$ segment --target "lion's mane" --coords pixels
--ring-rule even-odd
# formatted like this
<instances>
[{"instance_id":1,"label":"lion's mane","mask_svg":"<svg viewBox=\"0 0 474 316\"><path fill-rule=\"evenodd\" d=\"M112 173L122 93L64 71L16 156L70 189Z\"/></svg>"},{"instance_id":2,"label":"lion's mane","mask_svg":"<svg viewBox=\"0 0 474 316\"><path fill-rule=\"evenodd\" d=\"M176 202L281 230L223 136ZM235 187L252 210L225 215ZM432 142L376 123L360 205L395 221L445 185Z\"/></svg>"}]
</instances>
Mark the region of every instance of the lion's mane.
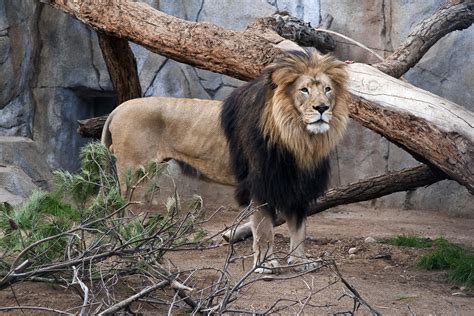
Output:
<instances>
[{"instance_id":1,"label":"lion's mane","mask_svg":"<svg viewBox=\"0 0 474 316\"><path fill-rule=\"evenodd\" d=\"M221 124L228 142L232 168L237 181L236 198L241 205L248 205L252 199L257 203L266 203L265 207L274 217L276 208L286 216L296 216L297 223L301 224L308 210L309 203L321 195L326 189L328 183L330 170L329 153L342 138L348 121L347 94L346 86L347 76L344 63L328 55L322 56L313 51L289 52L265 68L261 76L237 89L224 101L221 117ZM326 74L333 83L335 99L329 131L323 134L312 134L307 131L293 103L292 92L292 84L302 75L315 76L322 73Z\"/></svg>"}]
</instances>

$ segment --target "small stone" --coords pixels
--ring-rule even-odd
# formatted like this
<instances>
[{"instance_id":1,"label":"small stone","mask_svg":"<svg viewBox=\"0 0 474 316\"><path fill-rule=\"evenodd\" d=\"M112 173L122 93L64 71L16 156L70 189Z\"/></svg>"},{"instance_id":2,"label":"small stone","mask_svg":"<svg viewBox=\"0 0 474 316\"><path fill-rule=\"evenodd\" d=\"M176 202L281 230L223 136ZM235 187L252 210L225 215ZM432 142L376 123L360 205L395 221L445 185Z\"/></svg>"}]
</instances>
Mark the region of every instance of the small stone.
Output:
<instances>
[{"instance_id":1,"label":"small stone","mask_svg":"<svg viewBox=\"0 0 474 316\"><path fill-rule=\"evenodd\" d=\"M350 254L349 257L350 260L354 260L356 257L356 255L354 254Z\"/></svg>"},{"instance_id":2,"label":"small stone","mask_svg":"<svg viewBox=\"0 0 474 316\"><path fill-rule=\"evenodd\" d=\"M393 266L389 265L388 265L384 267L384 270L388 270L393 268Z\"/></svg>"},{"instance_id":3,"label":"small stone","mask_svg":"<svg viewBox=\"0 0 474 316\"><path fill-rule=\"evenodd\" d=\"M458 296L462 297L467 296L466 293L460 292L459 292L452 293L452 296Z\"/></svg>"},{"instance_id":4,"label":"small stone","mask_svg":"<svg viewBox=\"0 0 474 316\"><path fill-rule=\"evenodd\" d=\"M368 237L363 241L366 243L374 243L377 241L372 237Z\"/></svg>"},{"instance_id":5,"label":"small stone","mask_svg":"<svg viewBox=\"0 0 474 316\"><path fill-rule=\"evenodd\" d=\"M356 253L358 249L355 247L351 247L353 248L350 248L348 252L350 253L348 254L355 254Z\"/></svg>"}]
</instances>

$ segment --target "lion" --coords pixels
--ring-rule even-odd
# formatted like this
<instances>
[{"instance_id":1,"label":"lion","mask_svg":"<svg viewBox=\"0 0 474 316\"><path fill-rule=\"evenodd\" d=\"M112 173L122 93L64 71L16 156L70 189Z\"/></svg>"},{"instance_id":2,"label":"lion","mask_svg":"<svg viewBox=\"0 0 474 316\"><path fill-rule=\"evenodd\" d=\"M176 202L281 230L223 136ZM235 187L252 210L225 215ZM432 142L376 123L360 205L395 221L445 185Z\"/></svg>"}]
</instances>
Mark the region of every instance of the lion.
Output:
<instances>
[{"instance_id":1,"label":"lion","mask_svg":"<svg viewBox=\"0 0 474 316\"><path fill-rule=\"evenodd\" d=\"M288 226L290 237L290 248L288 264L295 266L297 270L311 269L318 264L305 258L304 248L306 215L310 203L325 192L329 178L329 153L341 140L345 132L348 120L346 64L329 55L322 56L313 50L290 52L266 67L260 77L236 89L223 103L221 115L221 125L228 142L231 164L237 183L235 194L238 203L243 206L253 203L260 206L251 216L251 225L253 237L254 265L256 272L271 273L279 266L277 259L273 257L273 222L277 209L284 217Z\"/></svg>"},{"instance_id":2,"label":"lion","mask_svg":"<svg viewBox=\"0 0 474 316\"><path fill-rule=\"evenodd\" d=\"M267 273L278 271L278 262L273 255L273 219L277 209L286 217L290 235L290 264L302 263L299 267L303 269L313 268L313 264L304 256L305 221L309 201L316 199L326 188L329 171L329 154L343 136L348 119L348 111L346 103L346 74L343 63L330 56L320 56L314 51L288 53L267 66L260 77L235 90L224 103L218 101L164 97L149 97L130 100L117 107L109 116L104 126L101 141L116 156L117 171L122 179L126 168L142 165L152 159L162 162L172 159L198 170L205 180L236 187L236 199L241 205L248 206L253 199L255 205L263 205L250 217L253 236L254 266L256 272Z\"/></svg>"}]
</instances>

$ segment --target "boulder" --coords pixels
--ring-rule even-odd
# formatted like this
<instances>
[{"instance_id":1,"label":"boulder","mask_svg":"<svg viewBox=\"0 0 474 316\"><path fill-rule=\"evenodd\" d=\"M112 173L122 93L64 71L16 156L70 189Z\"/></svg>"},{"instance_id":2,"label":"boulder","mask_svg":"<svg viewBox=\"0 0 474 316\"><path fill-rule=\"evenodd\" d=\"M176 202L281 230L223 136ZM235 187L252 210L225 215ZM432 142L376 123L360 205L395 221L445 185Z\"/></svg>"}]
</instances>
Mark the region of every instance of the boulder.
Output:
<instances>
[{"instance_id":1,"label":"boulder","mask_svg":"<svg viewBox=\"0 0 474 316\"><path fill-rule=\"evenodd\" d=\"M0 165L0 203L5 202L13 205L17 205L24 201L33 191L40 189L26 173L18 167L10 165Z\"/></svg>"}]
</instances>

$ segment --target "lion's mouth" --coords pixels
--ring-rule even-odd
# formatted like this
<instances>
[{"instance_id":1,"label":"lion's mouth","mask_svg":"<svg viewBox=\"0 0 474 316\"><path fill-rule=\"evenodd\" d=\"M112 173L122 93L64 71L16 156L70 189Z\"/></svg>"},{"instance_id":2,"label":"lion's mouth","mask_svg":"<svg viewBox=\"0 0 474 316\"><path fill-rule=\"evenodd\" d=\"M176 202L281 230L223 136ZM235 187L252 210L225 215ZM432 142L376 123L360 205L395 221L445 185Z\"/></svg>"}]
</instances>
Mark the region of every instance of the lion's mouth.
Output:
<instances>
[{"instance_id":1,"label":"lion's mouth","mask_svg":"<svg viewBox=\"0 0 474 316\"><path fill-rule=\"evenodd\" d=\"M327 122L320 118L320 119L317 120L312 122L307 123L307 125L312 125L326 123L327 125Z\"/></svg>"}]
</instances>

